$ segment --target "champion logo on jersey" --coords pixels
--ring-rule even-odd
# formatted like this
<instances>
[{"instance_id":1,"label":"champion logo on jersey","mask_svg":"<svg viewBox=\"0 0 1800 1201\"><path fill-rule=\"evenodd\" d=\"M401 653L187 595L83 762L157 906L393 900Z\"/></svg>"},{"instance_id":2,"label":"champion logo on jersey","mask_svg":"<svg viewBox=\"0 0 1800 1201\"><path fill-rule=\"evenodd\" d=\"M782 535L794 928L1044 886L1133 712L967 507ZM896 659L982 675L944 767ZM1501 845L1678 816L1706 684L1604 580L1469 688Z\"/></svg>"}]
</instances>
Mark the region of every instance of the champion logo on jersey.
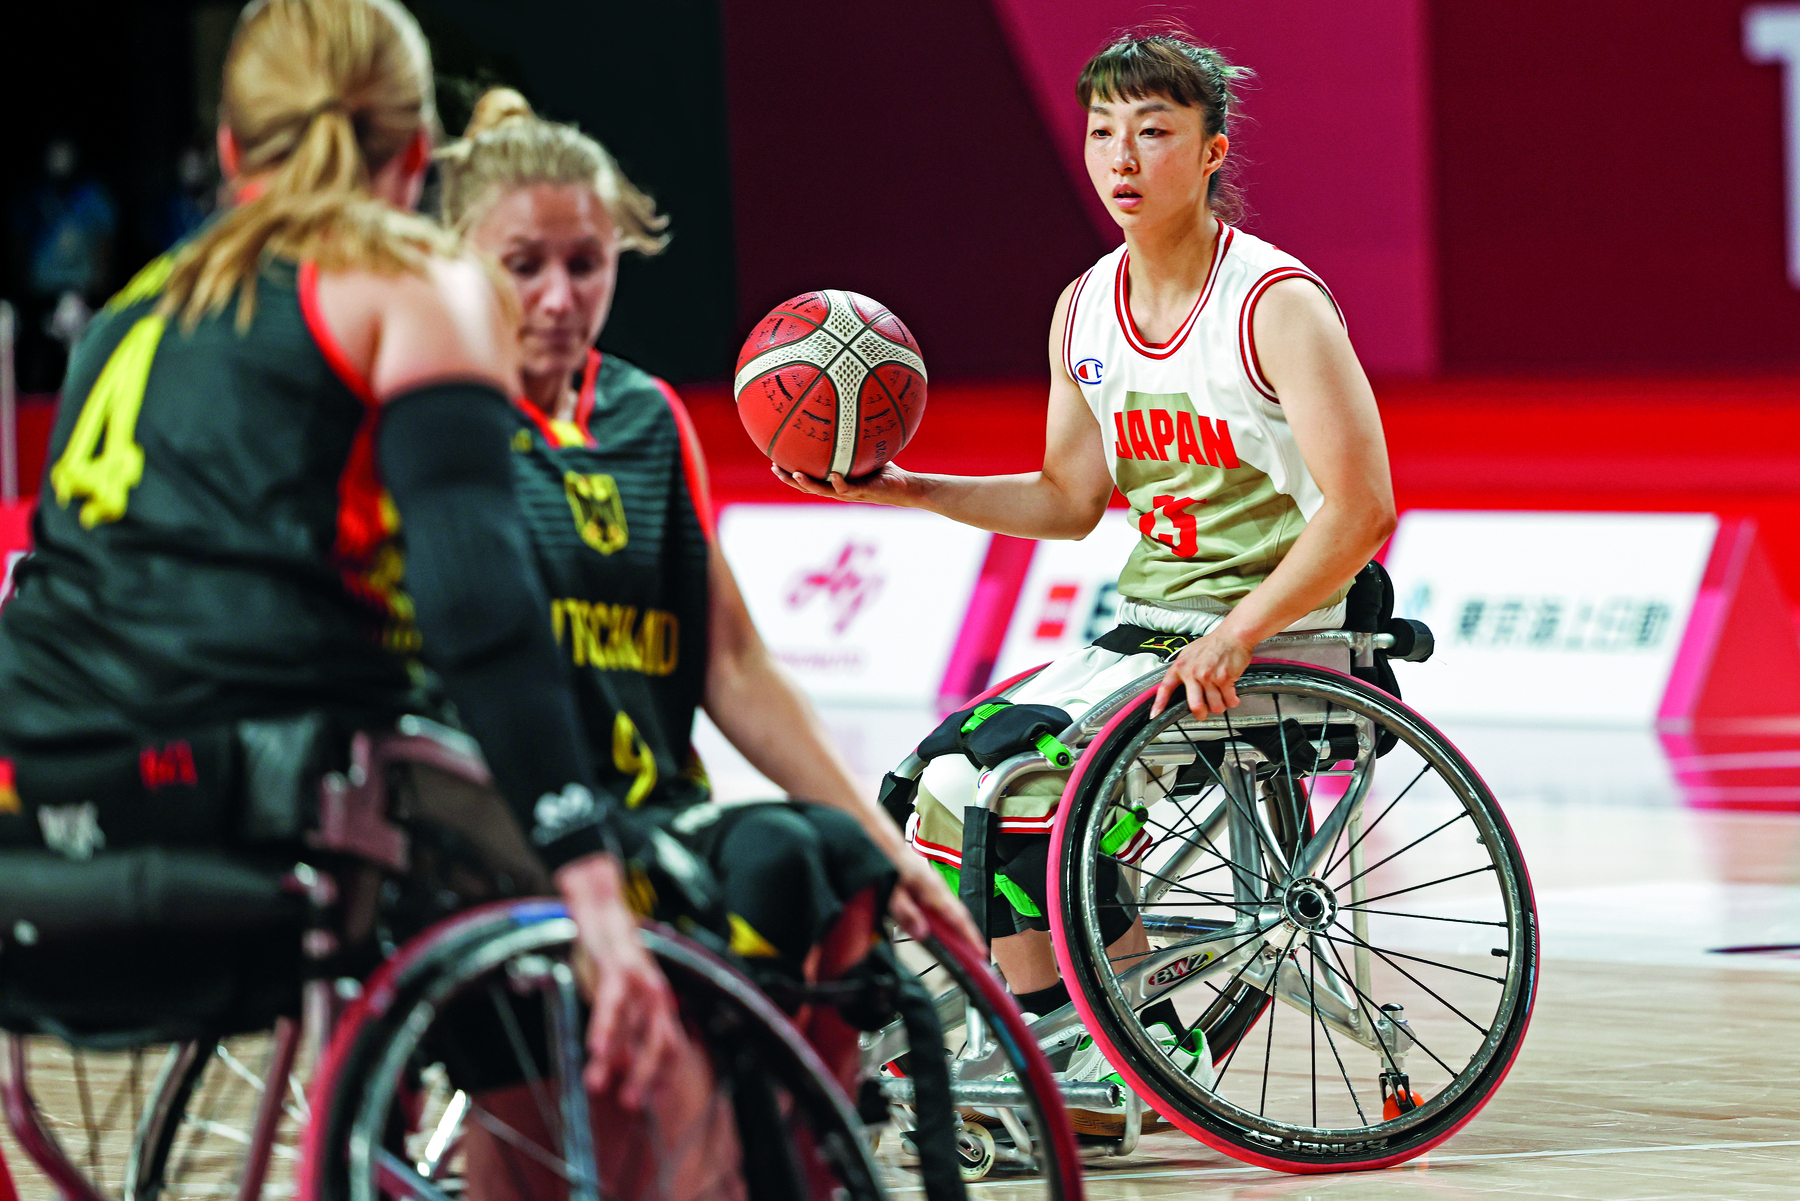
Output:
<instances>
[{"instance_id":1,"label":"champion logo on jersey","mask_svg":"<svg viewBox=\"0 0 1800 1201\"><path fill-rule=\"evenodd\" d=\"M1086 358L1075 364L1074 373L1076 379L1083 384L1096 385L1102 383L1104 371L1104 365L1100 360L1093 358Z\"/></svg>"}]
</instances>

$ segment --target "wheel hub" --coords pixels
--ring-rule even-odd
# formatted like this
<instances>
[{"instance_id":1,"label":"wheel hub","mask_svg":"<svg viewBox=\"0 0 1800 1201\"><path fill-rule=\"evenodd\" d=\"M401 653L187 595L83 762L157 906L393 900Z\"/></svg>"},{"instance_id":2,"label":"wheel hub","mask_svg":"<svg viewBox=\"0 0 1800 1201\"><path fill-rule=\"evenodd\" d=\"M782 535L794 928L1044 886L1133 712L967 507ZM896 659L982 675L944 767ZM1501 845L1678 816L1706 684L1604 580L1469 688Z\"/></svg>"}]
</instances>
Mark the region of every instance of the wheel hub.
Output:
<instances>
[{"instance_id":1,"label":"wheel hub","mask_svg":"<svg viewBox=\"0 0 1800 1201\"><path fill-rule=\"evenodd\" d=\"M1289 884L1283 899L1283 910L1286 920L1298 928L1314 933L1322 932L1332 923L1338 911L1338 904L1334 890L1321 879L1306 877Z\"/></svg>"}]
</instances>

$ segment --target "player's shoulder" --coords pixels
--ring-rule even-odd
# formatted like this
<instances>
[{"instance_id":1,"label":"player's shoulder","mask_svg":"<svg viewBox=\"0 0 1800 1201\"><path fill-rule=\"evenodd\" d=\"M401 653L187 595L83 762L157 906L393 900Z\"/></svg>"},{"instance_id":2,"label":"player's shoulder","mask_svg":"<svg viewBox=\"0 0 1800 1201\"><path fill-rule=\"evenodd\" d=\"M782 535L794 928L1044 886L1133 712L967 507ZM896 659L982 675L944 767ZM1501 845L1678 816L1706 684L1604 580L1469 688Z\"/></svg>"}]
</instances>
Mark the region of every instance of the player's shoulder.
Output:
<instances>
[{"instance_id":1,"label":"player's shoulder","mask_svg":"<svg viewBox=\"0 0 1800 1201\"><path fill-rule=\"evenodd\" d=\"M601 353L599 366L595 378L596 408L641 408L653 414L666 414L678 400L675 391L666 381L622 357L612 353Z\"/></svg>"},{"instance_id":2,"label":"player's shoulder","mask_svg":"<svg viewBox=\"0 0 1800 1201\"><path fill-rule=\"evenodd\" d=\"M588 422L590 432L606 441L603 431L639 436L652 429L676 434L680 420L678 395L666 381L617 354L596 352L599 362L594 378L594 399Z\"/></svg>"},{"instance_id":3,"label":"player's shoulder","mask_svg":"<svg viewBox=\"0 0 1800 1201\"><path fill-rule=\"evenodd\" d=\"M1110 280L1115 276L1128 248L1122 243L1103 255L1089 268L1066 285L1059 297L1056 308L1058 315L1066 315L1087 296L1106 291L1106 287L1096 287L1096 281Z\"/></svg>"},{"instance_id":4,"label":"player's shoulder","mask_svg":"<svg viewBox=\"0 0 1800 1201\"><path fill-rule=\"evenodd\" d=\"M1274 276L1289 274L1303 275L1317 279L1316 274L1301 260L1269 241L1236 227L1221 222L1221 244L1219 252L1219 285L1229 288L1252 288Z\"/></svg>"}]
</instances>

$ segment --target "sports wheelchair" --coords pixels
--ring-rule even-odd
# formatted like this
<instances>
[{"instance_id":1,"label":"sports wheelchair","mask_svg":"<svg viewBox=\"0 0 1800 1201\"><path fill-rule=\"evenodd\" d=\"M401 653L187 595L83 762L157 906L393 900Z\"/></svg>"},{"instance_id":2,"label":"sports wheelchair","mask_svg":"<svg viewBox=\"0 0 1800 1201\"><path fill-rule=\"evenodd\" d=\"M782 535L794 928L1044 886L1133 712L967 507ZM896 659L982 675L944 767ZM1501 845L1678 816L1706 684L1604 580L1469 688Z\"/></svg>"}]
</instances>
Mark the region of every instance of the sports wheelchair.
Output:
<instances>
[{"instance_id":1,"label":"sports wheelchair","mask_svg":"<svg viewBox=\"0 0 1800 1201\"><path fill-rule=\"evenodd\" d=\"M1535 904L1526 868L1504 814L1477 773L1443 734L1369 678L1392 684L1385 657L1422 660L1431 654L1430 630L1383 614L1373 628L1282 634L1263 642L1236 688L1241 704L1221 714L1195 717L1177 695L1161 715L1150 713L1162 668L1118 689L1051 737L1024 738L991 756L964 817L960 895L979 914L995 887L994 847L1009 786L1045 771L1067 772L1050 835L1047 917L1058 966L1074 1003L1033 1021L1032 1033L1057 1062L1067 1104L1122 1115L1122 1133L1089 1153L1129 1154L1137 1147L1147 1104L1172 1125L1234 1159L1299 1173L1383 1168L1426 1152L1464 1126L1498 1089L1519 1049L1535 1002L1538 956ZM974 1020L957 1074L959 1104L1017 1100ZM916 752L890 774L883 797L892 812L911 807L927 759ZM1142 1011L1167 999L1185 1026L1172 1040L1147 1031ZM1006 700L1037 668L994 686L965 709ZM1135 931L1108 944L1101 931L1131 922ZM1089 1047L1104 1054L1100 1070L1080 1070Z\"/></svg>"},{"instance_id":2,"label":"sports wheelchair","mask_svg":"<svg viewBox=\"0 0 1800 1201\"><path fill-rule=\"evenodd\" d=\"M467 737L423 719L404 718L393 732L344 736L316 716L285 723L240 723L229 737L236 846L230 851L143 845L71 860L44 850L0 850L0 1097L14 1138L59 1196L69 1201L298 1194L304 1201L447 1200L465 1195L467 1134L479 1127L578 1201L598 1201L603 1185L582 1078L584 1018L572 920L559 902L508 895L543 890L543 873L494 795L478 751ZM877 1163L866 1122L794 1026L729 958L673 928L648 924L643 931L732 1110L751 1201L831 1196L870 1201L915 1178L918 1155ZM1014 1041L1020 1078L1035 1077L1052 1097L1047 1067L977 951L944 935L928 944L933 956L992 1000L992 1023ZM484 1089L503 1083L528 1090L536 1121L525 1131L483 1107ZM1060 1109L1040 1107L1044 1143L1075 1155ZM1051 1190L1057 1201L1080 1201L1079 1179L1062 1172ZM13 1187L0 1158L0 1201Z\"/></svg>"}]
</instances>

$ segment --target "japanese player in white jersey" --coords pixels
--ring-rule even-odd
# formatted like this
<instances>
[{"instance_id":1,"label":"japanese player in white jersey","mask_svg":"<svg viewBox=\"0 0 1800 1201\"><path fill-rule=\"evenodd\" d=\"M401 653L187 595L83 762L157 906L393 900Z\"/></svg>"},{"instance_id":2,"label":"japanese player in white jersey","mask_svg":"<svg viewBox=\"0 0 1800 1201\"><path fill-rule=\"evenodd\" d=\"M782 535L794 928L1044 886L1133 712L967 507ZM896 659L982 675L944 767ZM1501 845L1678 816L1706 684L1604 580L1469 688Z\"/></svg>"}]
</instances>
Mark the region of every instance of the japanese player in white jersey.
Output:
<instances>
[{"instance_id":1,"label":"japanese player in white jersey","mask_svg":"<svg viewBox=\"0 0 1800 1201\"><path fill-rule=\"evenodd\" d=\"M1396 516L1377 405L1328 287L1298 260L1231 224L1239 208L1227 175L1234 82L1246 72L1180 34L1121 36L1084 67L1075 91L1087 117L1084 157L1088 174L1125 240L1061 293L1050 325L1048 426L1042 470L1007 476L943 476L910 472L891 462L866 479L817 481L776 471L800 491L850 500L922 508L989 531L1030 538L1082 539L1097 527L1116 484L1141 534L1119 577L1119 630L1050 664L1011 699L1060 707L1074 717L1119 687L1156 670L1174 644L1155 706L1159 712L1178 692L1195 713L1220 712L1238 703L1234 687L1260 641L1283 630L1339 627L1349 583L1391 532ZM1044 909L1047 836L1063 779L1049 772L1006 801L996 859L1013 911L990 923L995 958L1023 1009L1046 1014L1068 1000L1051 952ZM959 755L935 759L921 778L915 845L951 873L960 862L960 815L973 794L976 770ZM1165 1001L1142 1015L1152 1032L1173 1040L1201 1071L1208 1058ZM1116 956L1149 949L1140 924L1105 932Z\"/></svg>"}]
</instances>

